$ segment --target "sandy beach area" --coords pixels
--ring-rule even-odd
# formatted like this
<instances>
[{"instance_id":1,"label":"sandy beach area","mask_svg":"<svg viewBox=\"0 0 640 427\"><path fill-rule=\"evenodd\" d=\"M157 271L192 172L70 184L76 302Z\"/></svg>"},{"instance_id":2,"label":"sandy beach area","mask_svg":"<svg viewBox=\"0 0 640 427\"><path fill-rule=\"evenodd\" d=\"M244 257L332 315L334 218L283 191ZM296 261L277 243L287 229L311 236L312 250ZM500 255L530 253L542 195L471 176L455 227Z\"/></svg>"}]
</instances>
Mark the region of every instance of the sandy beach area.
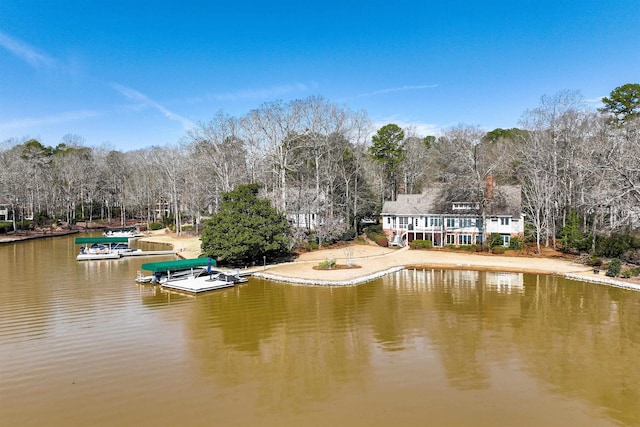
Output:
<instances>
[{"instance_id":1,"label":"sandy beach area","mask_svg":"<svg viewBox=\"0 0 640 427\"><path fill-rule=\"evenodd\" d=\"M558 275L581 280L631 289L640 291L640 285L629 281L609 278L604 275L604 270L595 275L591 267L562 258L507 256L448 251L435 249L427 250L412 250L408 248L385 248L372 244L354 244L346 247L318 250L301 254L292 262L277 264L270 264L249 268L255 276L278 281L301 284L335 286L359 284L404 268L448 268L470 270L484 270ZM172 245L181 258L197 258L200 254L200 240L196 237L179 237L161 230L153 232L141 240ZM315 269L319 263L332 258L339 265L353 264L354 268L341 268L330 270Z\"/></svg>"}]
</instances>

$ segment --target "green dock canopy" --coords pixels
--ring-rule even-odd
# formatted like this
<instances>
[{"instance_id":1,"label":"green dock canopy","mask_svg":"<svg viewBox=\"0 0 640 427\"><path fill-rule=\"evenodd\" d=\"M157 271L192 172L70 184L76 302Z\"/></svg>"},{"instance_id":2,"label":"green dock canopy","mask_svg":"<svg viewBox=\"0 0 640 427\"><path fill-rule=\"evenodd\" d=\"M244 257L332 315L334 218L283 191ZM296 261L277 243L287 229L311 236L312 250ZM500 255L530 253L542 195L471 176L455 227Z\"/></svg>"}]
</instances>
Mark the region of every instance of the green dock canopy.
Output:
<instances>
[{"instance_id":1,"label":"green dock canopy","mask_svg":"<svg viewBox=\"0 0 640 427\"><path fill-rule=\"evenodd\" d=\"M208 265L215 266L217 260L209 258L197 258L195 259L184 259L169 261L142 264L141 267L144 270L154 272L170 271L190 269L190 268L207 267Z\"/></svg>"},{"instance_id":2,"label":"green dock canopy","mask_svg":"<svg viewBox=\"0 0 640 427\"><path fill-rule=\"evenodd\" d=\"M128 237L80 237L75 239L75 244L82 244L103 243L128 243L129 239Z\"/></svg>"}]
</instances>

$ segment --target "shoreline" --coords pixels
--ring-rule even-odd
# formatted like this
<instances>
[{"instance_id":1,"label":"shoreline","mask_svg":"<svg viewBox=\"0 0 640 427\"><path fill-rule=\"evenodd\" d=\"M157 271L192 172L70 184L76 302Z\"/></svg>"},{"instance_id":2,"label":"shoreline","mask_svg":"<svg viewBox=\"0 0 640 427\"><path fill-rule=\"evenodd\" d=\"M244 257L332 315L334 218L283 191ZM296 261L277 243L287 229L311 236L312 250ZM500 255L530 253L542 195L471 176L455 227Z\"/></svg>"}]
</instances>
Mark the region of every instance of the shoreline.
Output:
<instances>
[{"instance_id":1,"label":"shoreline","mask_svg":"<svg viewBox=\"0 0 640 427\"><path fill-rule=\"evenodd\" d=\"M353 286L408 268L423 269L427 268L510 272L554 275L587 282L612 286L636 291L640 291L640 284L606 277L603 271L598 274L593 273L593 268L570 260L557 258L522 256L489 255L472 253L431 250L411 250L406 247L398 249L385 248L374 245L353 244L342 248L322 249L301 254L294 262L251 267L246 267L245 271L251 271L254 277L292 284L316 286ZM171 244L181 258L197 258L200 254L200 240L196 237L177 237L162 231L140 239L151 242ZM312 268L317 264L328 259L333 259L337 262L346 264L350 261L361 267L350 269L320 270Z\"/></svg>"},{"instance_id":2,"label":"shoreline","mask_svg":"<svg viewBox=\"0 0 640 427\"><path fill-rule=\"evenodd\" d=\"M353 244L342 248L321 249L311 252L303 253L293 262L251 267L246 267L244 271L249 271L256 277L285 283L315 286L354 286L405 269L446 269L511 272L554 275L571 279L636 291L640 291L640 282L606 277L603 271L598 274L594 273L591 267L566 259L526 256L507 256L433 250L410 250L406 247L398 249L386 248L371 244ZM178 257L185 259L197 258L201 253L199 237L190 236L182 237L158 229L138 239L142 241L169 245L175 250ZM79 229L42 234L15 235L0 237L0 244L13 243L40 238L58 237L78 233ZM328 259L355 263L360 268L328 270L319 270L312 268L317 264Z\"/></svg>"},{"instance_id":3,"label":"shoreline","mask_svg":"<svg viewBox=\"0 0 640 427\"><path fill-rule=\"evenodd\" d=\"M37 239L57 237L66 236L73 234L78 234L80 230L64 230L62 231L53 231L44 233L36 232L22 233L14 234L16 233L6 234L0 235L0 244L8 244Z\"/></svg>"}]
</instances>

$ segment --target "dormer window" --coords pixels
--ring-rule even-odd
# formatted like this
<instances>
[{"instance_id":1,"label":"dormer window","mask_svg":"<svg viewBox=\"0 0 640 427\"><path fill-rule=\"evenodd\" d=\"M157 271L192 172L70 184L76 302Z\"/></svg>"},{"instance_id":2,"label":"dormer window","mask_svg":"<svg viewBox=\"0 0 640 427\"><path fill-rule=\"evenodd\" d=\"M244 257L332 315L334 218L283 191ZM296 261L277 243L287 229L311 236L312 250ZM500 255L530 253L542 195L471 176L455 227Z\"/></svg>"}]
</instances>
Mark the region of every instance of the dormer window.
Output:
<instances>
[{"instance_id":1,"label":"dormer window","mask_svg":"<svg viewBox=\"0 0 640 427\"><path fill-rule=\"evenodd\" d=\"M479 205L478 203L466 202L457 202L453 203L453 210L466 210L479 209Z\"/></svg>"}]
</instances>

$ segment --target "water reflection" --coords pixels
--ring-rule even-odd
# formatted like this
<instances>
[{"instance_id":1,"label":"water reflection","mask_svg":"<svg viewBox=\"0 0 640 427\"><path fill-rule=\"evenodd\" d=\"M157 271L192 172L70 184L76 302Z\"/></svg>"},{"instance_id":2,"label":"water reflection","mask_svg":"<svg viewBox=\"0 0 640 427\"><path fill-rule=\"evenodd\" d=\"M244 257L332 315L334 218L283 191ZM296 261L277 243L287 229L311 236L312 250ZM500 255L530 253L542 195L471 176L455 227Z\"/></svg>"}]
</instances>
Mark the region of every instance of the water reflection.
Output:
<instances>
[{"instance_id":1,"label":"water reflection","mask_svg":"<svg viewBox=\"0 0 640 427\"><path fill-rule=\"evenodd\" d=\"M0 268L6 279L0 283L0 418L9 425L212 425L320 425L423 425L427 419L437 425L520 425L524 419L531 425L640 425L640 293L545 276L509 273L442 270L406 270L357 287L333 288L294 286L253 279L248 284L197 296L165 291L155 285L138 285L133 280L143 260L131 259L77 263L72 240L55 239L0 247Z\"/></svg>"}]
</instances>

